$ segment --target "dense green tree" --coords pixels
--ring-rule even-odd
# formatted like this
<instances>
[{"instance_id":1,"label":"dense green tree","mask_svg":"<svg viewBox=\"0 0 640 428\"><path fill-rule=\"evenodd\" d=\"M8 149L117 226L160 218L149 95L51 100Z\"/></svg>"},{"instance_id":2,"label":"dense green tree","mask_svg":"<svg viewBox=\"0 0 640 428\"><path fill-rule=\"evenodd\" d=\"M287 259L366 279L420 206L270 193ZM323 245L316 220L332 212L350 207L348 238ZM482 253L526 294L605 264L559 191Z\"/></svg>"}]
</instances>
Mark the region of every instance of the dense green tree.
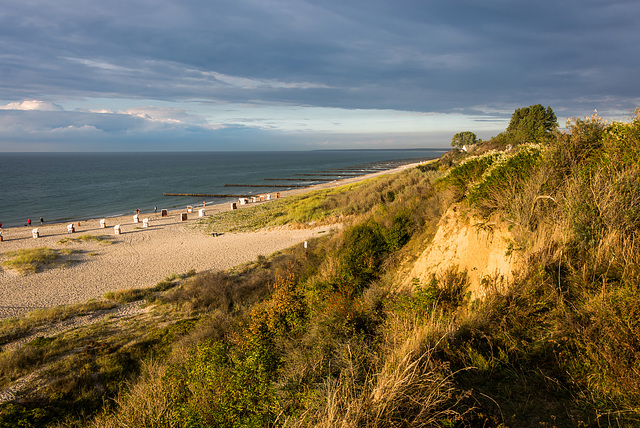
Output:
<instances>
[{"instance_id":1,"label":"dense green tree","mask_svg":"<svg viewBox=\"0 0 640 428\"><path fill-rule=\"evenodd\" d=\"M558 128L558 122L556 116L551 107L544 108L541 104L537 104L526 107L516 109L511 118L510 123L506 131L510 140L516 143L533 142L539 142L547 140L550 135Z\"/></svg>"},{"instance_id":2,"label":"dense green tree","mask_svg":"<svg viewBox=\"0 0 640 428\"><path fill-rule=\"evenodd\" d=\"M460 132L455 134L452 139L451 145L455 147L462 147L462 146L475 144L477 141L477 136L473 132L467 131L463 131L465 132Z\"/></svg>"}]
</instances>

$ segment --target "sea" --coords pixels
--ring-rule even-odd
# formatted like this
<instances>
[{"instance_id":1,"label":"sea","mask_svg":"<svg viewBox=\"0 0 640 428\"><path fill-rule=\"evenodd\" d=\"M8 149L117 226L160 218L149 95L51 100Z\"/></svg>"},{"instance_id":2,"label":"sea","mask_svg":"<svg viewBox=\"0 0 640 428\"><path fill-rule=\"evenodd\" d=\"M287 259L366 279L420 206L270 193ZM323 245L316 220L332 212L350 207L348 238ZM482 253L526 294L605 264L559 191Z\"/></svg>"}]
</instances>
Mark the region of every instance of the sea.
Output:
<instances>
[{"instance_id":1,"label":"sea","mask_svg":"<svg viewBox=\"0 0 640 428\"><path fill-rule=\"evenodd\" d=\"M163 196L167 193L229 195L248 195L289 190L297 186L318 184L320 177L331 179L334 170L337 175L363 173L375 168L392 168L400 165L439 157L449 149L377 150L353 150L222 152L58 153L0 153L0 220L3 228L25 226L28 218L38 225L42 216L46 223L84 220L132 214L138 209L143 213L163 209L174 209L203 203L219 203L237 200L236 196L197 197L187 196ZM229 187L224 184L245 185ZM250 185L270 186L256 188Z\"/></svg>"}]
</instances>

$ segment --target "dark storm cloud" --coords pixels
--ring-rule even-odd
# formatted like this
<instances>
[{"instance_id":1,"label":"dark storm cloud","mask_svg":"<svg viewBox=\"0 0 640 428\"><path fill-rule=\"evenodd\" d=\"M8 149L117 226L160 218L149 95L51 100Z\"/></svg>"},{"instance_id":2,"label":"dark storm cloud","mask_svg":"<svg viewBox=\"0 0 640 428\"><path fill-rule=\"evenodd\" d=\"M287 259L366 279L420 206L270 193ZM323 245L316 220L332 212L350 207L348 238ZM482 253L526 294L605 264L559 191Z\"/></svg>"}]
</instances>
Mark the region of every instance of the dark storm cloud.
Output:
<instances>
[{"instance_id":1,"label":"dark storm cloud","mask_svg":"<svg viewBox=\"0 0 640 428\"><path fill-rule=\"evenodd\" d=\"M289 0L201 0L75 1L5 0L0 11L0 99L6 103L30 99L52 101L94 98L141 100L279 104L364 109L389 109L426 112L477 112L506 118L518 107L539 103L552 106L559 116L585 115L596 109L618 113L634 108L640 100L640 80L636 78L640 57L640 3L633 1L550 1L470 0L440 1L408 0L297 1ZM128 115L119 115L123 129L138 124ZM88 119L67 126L92 126L107 119ZM14 119L26 113L17 110Z\"/></svg>"}]
</instances>

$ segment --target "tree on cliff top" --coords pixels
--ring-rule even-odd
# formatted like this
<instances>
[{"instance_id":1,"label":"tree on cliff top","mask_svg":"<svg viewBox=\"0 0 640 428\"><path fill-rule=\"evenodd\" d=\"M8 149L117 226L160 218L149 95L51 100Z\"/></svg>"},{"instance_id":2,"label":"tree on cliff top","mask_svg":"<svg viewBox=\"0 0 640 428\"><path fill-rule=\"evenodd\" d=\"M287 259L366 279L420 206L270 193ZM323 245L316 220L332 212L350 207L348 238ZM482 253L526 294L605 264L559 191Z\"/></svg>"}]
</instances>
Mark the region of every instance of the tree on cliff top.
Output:
<instances>
[{"instance_id":1,"label":"tree on cliff top","mask_svg":"<svg viewBox=\"0 0 640 428\"><path fill-rule=\"evenodd\" d=\"M544 108L541 104L537 104L526 107L516 109L511 118L510 123L506 130L509 140L515 143L536 142L545 141L558 127L558 122L556 116L551 107Z\"/></svg>"},{"instance_id":2,"label":"tree on cliff top","mask_svg":"<svg viewBox=\"0 0 640 428\"><path fill-rule=\"evenodd\" d=\"M457 133L452 137L451 146L455 147L459 147L471 145L477 143L477 137L475 133L468 131L461 132Z\"/></svg>"}]
</instances>

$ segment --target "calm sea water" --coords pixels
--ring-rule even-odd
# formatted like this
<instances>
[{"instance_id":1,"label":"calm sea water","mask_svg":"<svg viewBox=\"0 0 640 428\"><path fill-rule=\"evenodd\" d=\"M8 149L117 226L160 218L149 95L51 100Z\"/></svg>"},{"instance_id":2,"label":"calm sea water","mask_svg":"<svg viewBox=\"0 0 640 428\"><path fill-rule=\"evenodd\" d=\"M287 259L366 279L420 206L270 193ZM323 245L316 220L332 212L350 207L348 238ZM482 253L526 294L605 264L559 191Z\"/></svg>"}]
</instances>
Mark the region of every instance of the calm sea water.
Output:
<instances>
[{"instance_id":1,"label":"calm sea water","mask_svg":"<svg viewBox=\"0 0 640 428\"><path fill-rule=\"evenodd\" d=\"M393 166L395 162L439 157L446 149L426 149L420 150L326 151L288 152L169 152L147 153L0 153L0 220L4 227L24 226L29 218L36 224L42 216L47 223L130 214L138 208L144 213L153 211L154 207L170 209L203 202L203 198L188 197L165 197L162 193L256 194L288 189L282 187L262 188L224 187L225 184L307 184L301 181L265 182L264 178L306 178L292 174L311 174L317 171L377 164ZM219 203L236 198L204 198L210 203Z\"/></svg>"}]
</instances>

